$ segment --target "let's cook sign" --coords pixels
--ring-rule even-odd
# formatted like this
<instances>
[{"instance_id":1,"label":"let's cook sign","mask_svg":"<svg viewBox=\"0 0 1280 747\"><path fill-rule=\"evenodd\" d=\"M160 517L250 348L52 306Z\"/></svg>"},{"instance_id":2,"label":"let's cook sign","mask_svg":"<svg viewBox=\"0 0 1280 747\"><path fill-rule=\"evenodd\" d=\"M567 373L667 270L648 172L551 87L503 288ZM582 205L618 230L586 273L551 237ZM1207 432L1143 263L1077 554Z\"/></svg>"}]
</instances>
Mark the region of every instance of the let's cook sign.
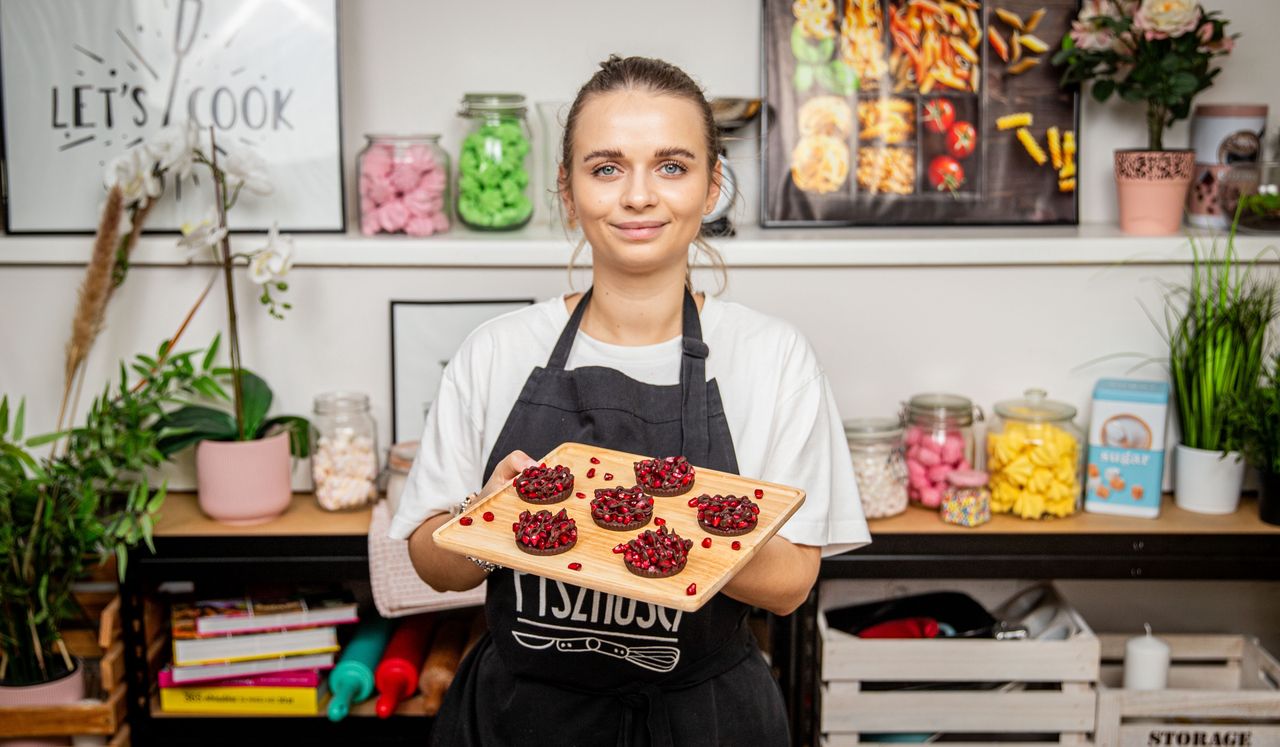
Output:
<instances>
[{"instance_id":1,"label":"let's cook sign","mask_svg":"<svg viewBox=\"0 0 1280 747\"><path fill-rule=\"evenodd\" d=\"M270 196L243 195L231 217L235 229L264 229L276 220L284 230L343 230L336 0L0 0L0 71L3 77L3 107L8 229L13 232L92 231L96 226L106 164L129 149L138 147L164 125L193 121L204 129L201 142L208 149L208 128L215 129L219 150L249 149L265 159L274 191ZM148 218L148 228L170 229L206 213L213 205L206 178L197 189L190 182L169 191Z\"/></svg>"}]
</instances>

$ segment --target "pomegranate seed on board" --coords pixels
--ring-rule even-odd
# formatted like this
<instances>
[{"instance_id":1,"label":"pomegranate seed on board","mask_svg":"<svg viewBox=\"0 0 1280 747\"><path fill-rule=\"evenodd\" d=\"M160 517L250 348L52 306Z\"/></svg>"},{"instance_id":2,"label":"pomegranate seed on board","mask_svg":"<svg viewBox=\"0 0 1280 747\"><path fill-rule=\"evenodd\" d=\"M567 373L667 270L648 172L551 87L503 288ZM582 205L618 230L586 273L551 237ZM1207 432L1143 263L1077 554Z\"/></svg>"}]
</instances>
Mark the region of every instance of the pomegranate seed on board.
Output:
<instances>
[{"instance_id":1,"label":"pomegranate seed on board","mask_svg":"<svg viewBox=\"0 0 1280 747\"><path fill-rule=\"evenodd\" d=\"M485 511L482 516L483 520L487 522L492 522L494 519L494 514L490 511Z\"/></svg>"},{"instance_id":2,"label":"pomegranate seed on board","mask_svg":"<svg viewBox=\"0 0 1280 747\"><path fill-rule=\"evenodd\" d=\"M470 526L473 522L473 518L465 516L459 519L459 523L463 526Z\"/></svg>"},{"instance_id":3,"label":"pomegranate seed on board","mask_svg":"<svg viewBox=\"0 0 1280 747\"><path fill-rule=\"evenodd\" d=\"M568 564L568 569L577 571L581 569L582 567L581 563L577 562L572 562Z\"/></svg>"},{"instance_id":4,"label":"pomegranate seed on board","mask_svg":"<svg viewBox=\"0 0 1280 747\"><path fill-rule=\"evenodd\" d=\"M590 459L590 463L596 465L600 464L600 460L599 459L595 457L591 457Z\"/></svg>"},{"instance_id":5,"label":"pomegranate seed on board","mask_svg":"<svg viewBox=\"0 0 1280 747\"><path fill-rule=\"evenodd\" d=\"M732 549L736 551L741 549L741 545L740 541L733 541L731 545Z\"/></svg>"},{"instance_id":6,"label":"pomegranate seed on board","mask_svg":"<svg viewBox=\"0 0 1280 747\"><path fill-rule=\"evenodd\" d=\"M754 492L755 498L760 499L764 498L764 491L761 489L756 489Z\"/></svg>"},{"instance_id":7,"label":"pomegranate seed on board","mask_svg":"<svg viewBox=\"0 0 1280 747\"><path fill-rule=\"evenodd\" d=\"M594 478L596 471L594 468L591 468L587 471L586 476L588 478Z\"/></svg>"},{"instance_id":8,"label":"pomegranate seed on board","mask_svg":"<svg viewBox=\"0 0 1280 747\"><path fill-rule=\"evenodd\" d=\"M703 548L710 548L712 545L712 538L707 537L702 540L701 544Z\"/></svg>"},{"instance_id":9,"label":"pomegranate seed on board","mask_svg":"<svg viewBox=\"0 0 1280 747\"><path fill-rule=\"evenodd\" d=\"M580 499L585 499L586 497L585 493L580 492L576 492L576 497Z\"/></svg>"},{"instance_id":10,"label":"pomegranate seed on board","mask_svg":"<svg viewBox=\"0 0 1280 747\"><path fill-rule=\"evenodd\" d=\"M656 517L654 520L655 525L662 526L666 524L665 520L661 517Z\"/></svg>"},{"instance_id":11,"label":"pomegranate seed on board","mask_svg":"<svg viewBox=\"0 0 1280 747\"><path fill-rule=\"evenodd\" d=\"M614 477L612 473L605 472L602 478L606 481L611 481L615 478Z\"/></svg>"},{"instance_id":12,"label":"pomegranate seed on board","mask_svg":"<svg viewBox=\"0 0 1280 747\"><path fill-rule=\"evenodd\" d=\"M686 594L690 596L695 595L697 591L696 583L691 583L686 589Z\"/></svg>"}]
</instances>

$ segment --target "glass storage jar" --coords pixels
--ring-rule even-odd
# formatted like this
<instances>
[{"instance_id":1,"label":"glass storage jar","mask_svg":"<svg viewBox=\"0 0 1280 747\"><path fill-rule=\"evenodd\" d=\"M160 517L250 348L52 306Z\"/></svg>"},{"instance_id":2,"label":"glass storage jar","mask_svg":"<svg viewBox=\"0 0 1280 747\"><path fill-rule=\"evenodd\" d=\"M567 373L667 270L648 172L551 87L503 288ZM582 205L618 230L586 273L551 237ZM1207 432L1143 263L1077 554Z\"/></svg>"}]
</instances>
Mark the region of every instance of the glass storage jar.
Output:
<instances>
[{"instance_id":1,"label":"glass storage jar","mask_svg":"<svg viewBox=\"0 0 1280 747\"><path fill-rule=\"evenodd\" d=\"M368 395L350 392L334 392L318 395L314 400L312 424L312 474L317 502L322 509L339 510L362 507L377 498L378 463L375 420L371 417Z\"/></svg>"},{"instance_id":2,"label":"glass storage jar","mask_svg":"<svg viewBox=\"0 0 1280 747\"><path fill-rule=\"evenodd\" d=\"M904 462L903 428L899 419L884 417L850 419L843 424L852 459L856 481L864 514L867 519L883 518L899 514L906 510L908 504L907 489L907 474Z\"/></svg>"},{"instance_id":3,"label":"glass storage jar","mask_svg":"<svg viewBox=\"0 0 1280 747\"><path fill-rule=\"evenodd\" d=\"M993 513L1013 513L1025 519L1038 519L1049 516L1064 517L1079 511L1082 489L1081 471L1084 452L1082 430L1072 422L1077 410L1072 405L1048 400L1044 389L1028 389L1023 398L998 402L986 437L986 452Z\"/></svg>"},{"instance_id":4,"label":"glass storage jar","mask_svg":"<svg viewBox=\"0 0 1280 747\"><path fill-rule=\"evenodd\" d=\"M952 470L947 476L940 504L940 516L944 522L967 527L976 527L989 521L991 517L990 492L988 486L988 473L976 470Z\"/></svg>"},{"instance_id":5,"label":"glass storage jar","mask_svg":"<svg viewBox=\"0 0 1280 747\"><path fill-rule=\"evenodd\" d=\"M519 94L468 93L464 97L459 115L467 120L468 128L458 157L457 214L465 225L477 230L514 230L526 225L532 216L533 203L530 197L530 179L529 168L531 136L526 117L525 97Z\"/></svg>"},{"instance_id":6,"label":"glass storage jar","mask_svg":"<svg viewBox=\"0 0 1280 747\"><path fill-rule=\"evenodd\" d=\"M400 498L420 445L420 441L409 441L395 444L390 448L387 467L388 475L385 492L389 511L393 517L398 510Z\"/></svg>"},{"instance_id":7,"label":"glass storage jar","mask_svg":"<svg viewBox=\"0 0 1280 747\"><path fill-rule=\"evenodd\" d=\"M359 219L362 235L403 234L420 237L446 232L450 226L450 158L439 144L440 135L434 134L400 135L367 134L367 143L357 158L357 177L359 188Z\"/></svg>"},{"instance_id":8,"label":"glass storage jar","mask_svg":"<svg viewBox=\"0 0 1280 747\"><path fill-rule=\"evenodd\" d=\"M940 393L926 393L913 396L905 405L902 415L905 423L906 466L908 471L908 496L911 501L927 508L936 509L940 503L942 491L946 484L946 476L951 470L973 468L975 461L973 423L982 419L981 410L975 407L970 399L959 395Z\"/></svg>"}]
</instances>

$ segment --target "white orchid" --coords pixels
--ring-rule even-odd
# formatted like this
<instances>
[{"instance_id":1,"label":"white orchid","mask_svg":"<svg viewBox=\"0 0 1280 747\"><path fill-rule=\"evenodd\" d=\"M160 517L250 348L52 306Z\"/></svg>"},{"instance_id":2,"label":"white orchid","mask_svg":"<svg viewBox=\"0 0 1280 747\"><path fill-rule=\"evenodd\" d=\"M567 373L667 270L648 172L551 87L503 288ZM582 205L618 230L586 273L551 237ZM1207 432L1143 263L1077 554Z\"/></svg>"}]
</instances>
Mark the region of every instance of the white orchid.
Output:
<instances>
[{"instance_id":1,"label":"white orchid","mask_svg":"<svg viewBox=\"0 0 1280 747\"><path fill-rule=\"evenodd\" d=\"M226 175L228 188L233 191L240 188L261 196L270 195L273 191L273 186L270 181L267 163L254 152L247 150L241 150L229 154L220 166Z\"/></svg>"},{"instance_id":2,"label":"white orchid","mask_svg":"<svg viewBox=\"0 0 1280 747\"><path fill-rule=\"evenodd\" d=\"M198 148L199 129L193 121L165 127L148 140L145 147L162 171L175 173L178 179L185 179L190 176L195 165Z\"/></svg>"},{"instance_id":3,"label":"white orchid","mask_svg":"<svg viewBox=\"0 0 1280 747\"><path fill-rule=\"evenodd\" d=\"M141 207L160 195L162 188L161 182L155 173L156 162L145 148L139 147L125 152L108 163L105 178L106 187L118 186L122 193L124 204L129 205L136 203Z\"/></svg>"},{"instance_id":4,"label":"white orchid","mask_svg":"<svg viewBox=\"0 0 1280 747\"><path fill-rule=\"evenodd\" d=\"M202 252L217 247L228 232L226 228L219 225L216 214L211 213L198 223L185 223L181 225L182 236L177 243L178 247L185 250L189 261Z\"/></svg>"},{"instance_id":5,"label":"white orchid","mask_svg":"<svg viewBox=\"0 0 1280 747\"><path fill-rule=\"evenodd\" d=\"M274 224L268 234L266 246L255 251L250 255L248 272L251 280L258 285L281 282L292 267L295 250L293 237L279 234L278 225Z\"/></svg>"}]
</instances>

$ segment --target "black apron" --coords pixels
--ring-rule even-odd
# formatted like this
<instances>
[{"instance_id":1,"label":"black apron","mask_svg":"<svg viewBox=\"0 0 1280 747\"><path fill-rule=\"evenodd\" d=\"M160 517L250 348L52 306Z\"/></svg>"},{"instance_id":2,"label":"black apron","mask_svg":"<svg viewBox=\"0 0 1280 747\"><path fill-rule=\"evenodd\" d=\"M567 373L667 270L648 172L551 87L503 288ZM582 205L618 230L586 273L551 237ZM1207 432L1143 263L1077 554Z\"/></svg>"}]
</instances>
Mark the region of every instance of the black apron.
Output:
<instances>
[{"instance_id":1,"label":"black apron","mask_svg":"<svg viewBox=\"0 0 1280 747\"><path fill-rule=\"evenodd\" d=\"M463 661L433 724L433 745L745 745L770 747L790 741L781 694L746 625L747 606L719 593L694 614L500 568L488 578L486 616L490 631ZM487 461L485 482L503 458L517 448L536 458L569 441L658 457L683 455L696 465L737 474L736 457L716 382L705 380L707 346L703 343L697 305L686 290L683 306L683 350L679 385L657 386L636 381L609 367L564 368L592 292L588 290L570 317L547 364L530 375Z\"/></svg>"}]
</instances>

